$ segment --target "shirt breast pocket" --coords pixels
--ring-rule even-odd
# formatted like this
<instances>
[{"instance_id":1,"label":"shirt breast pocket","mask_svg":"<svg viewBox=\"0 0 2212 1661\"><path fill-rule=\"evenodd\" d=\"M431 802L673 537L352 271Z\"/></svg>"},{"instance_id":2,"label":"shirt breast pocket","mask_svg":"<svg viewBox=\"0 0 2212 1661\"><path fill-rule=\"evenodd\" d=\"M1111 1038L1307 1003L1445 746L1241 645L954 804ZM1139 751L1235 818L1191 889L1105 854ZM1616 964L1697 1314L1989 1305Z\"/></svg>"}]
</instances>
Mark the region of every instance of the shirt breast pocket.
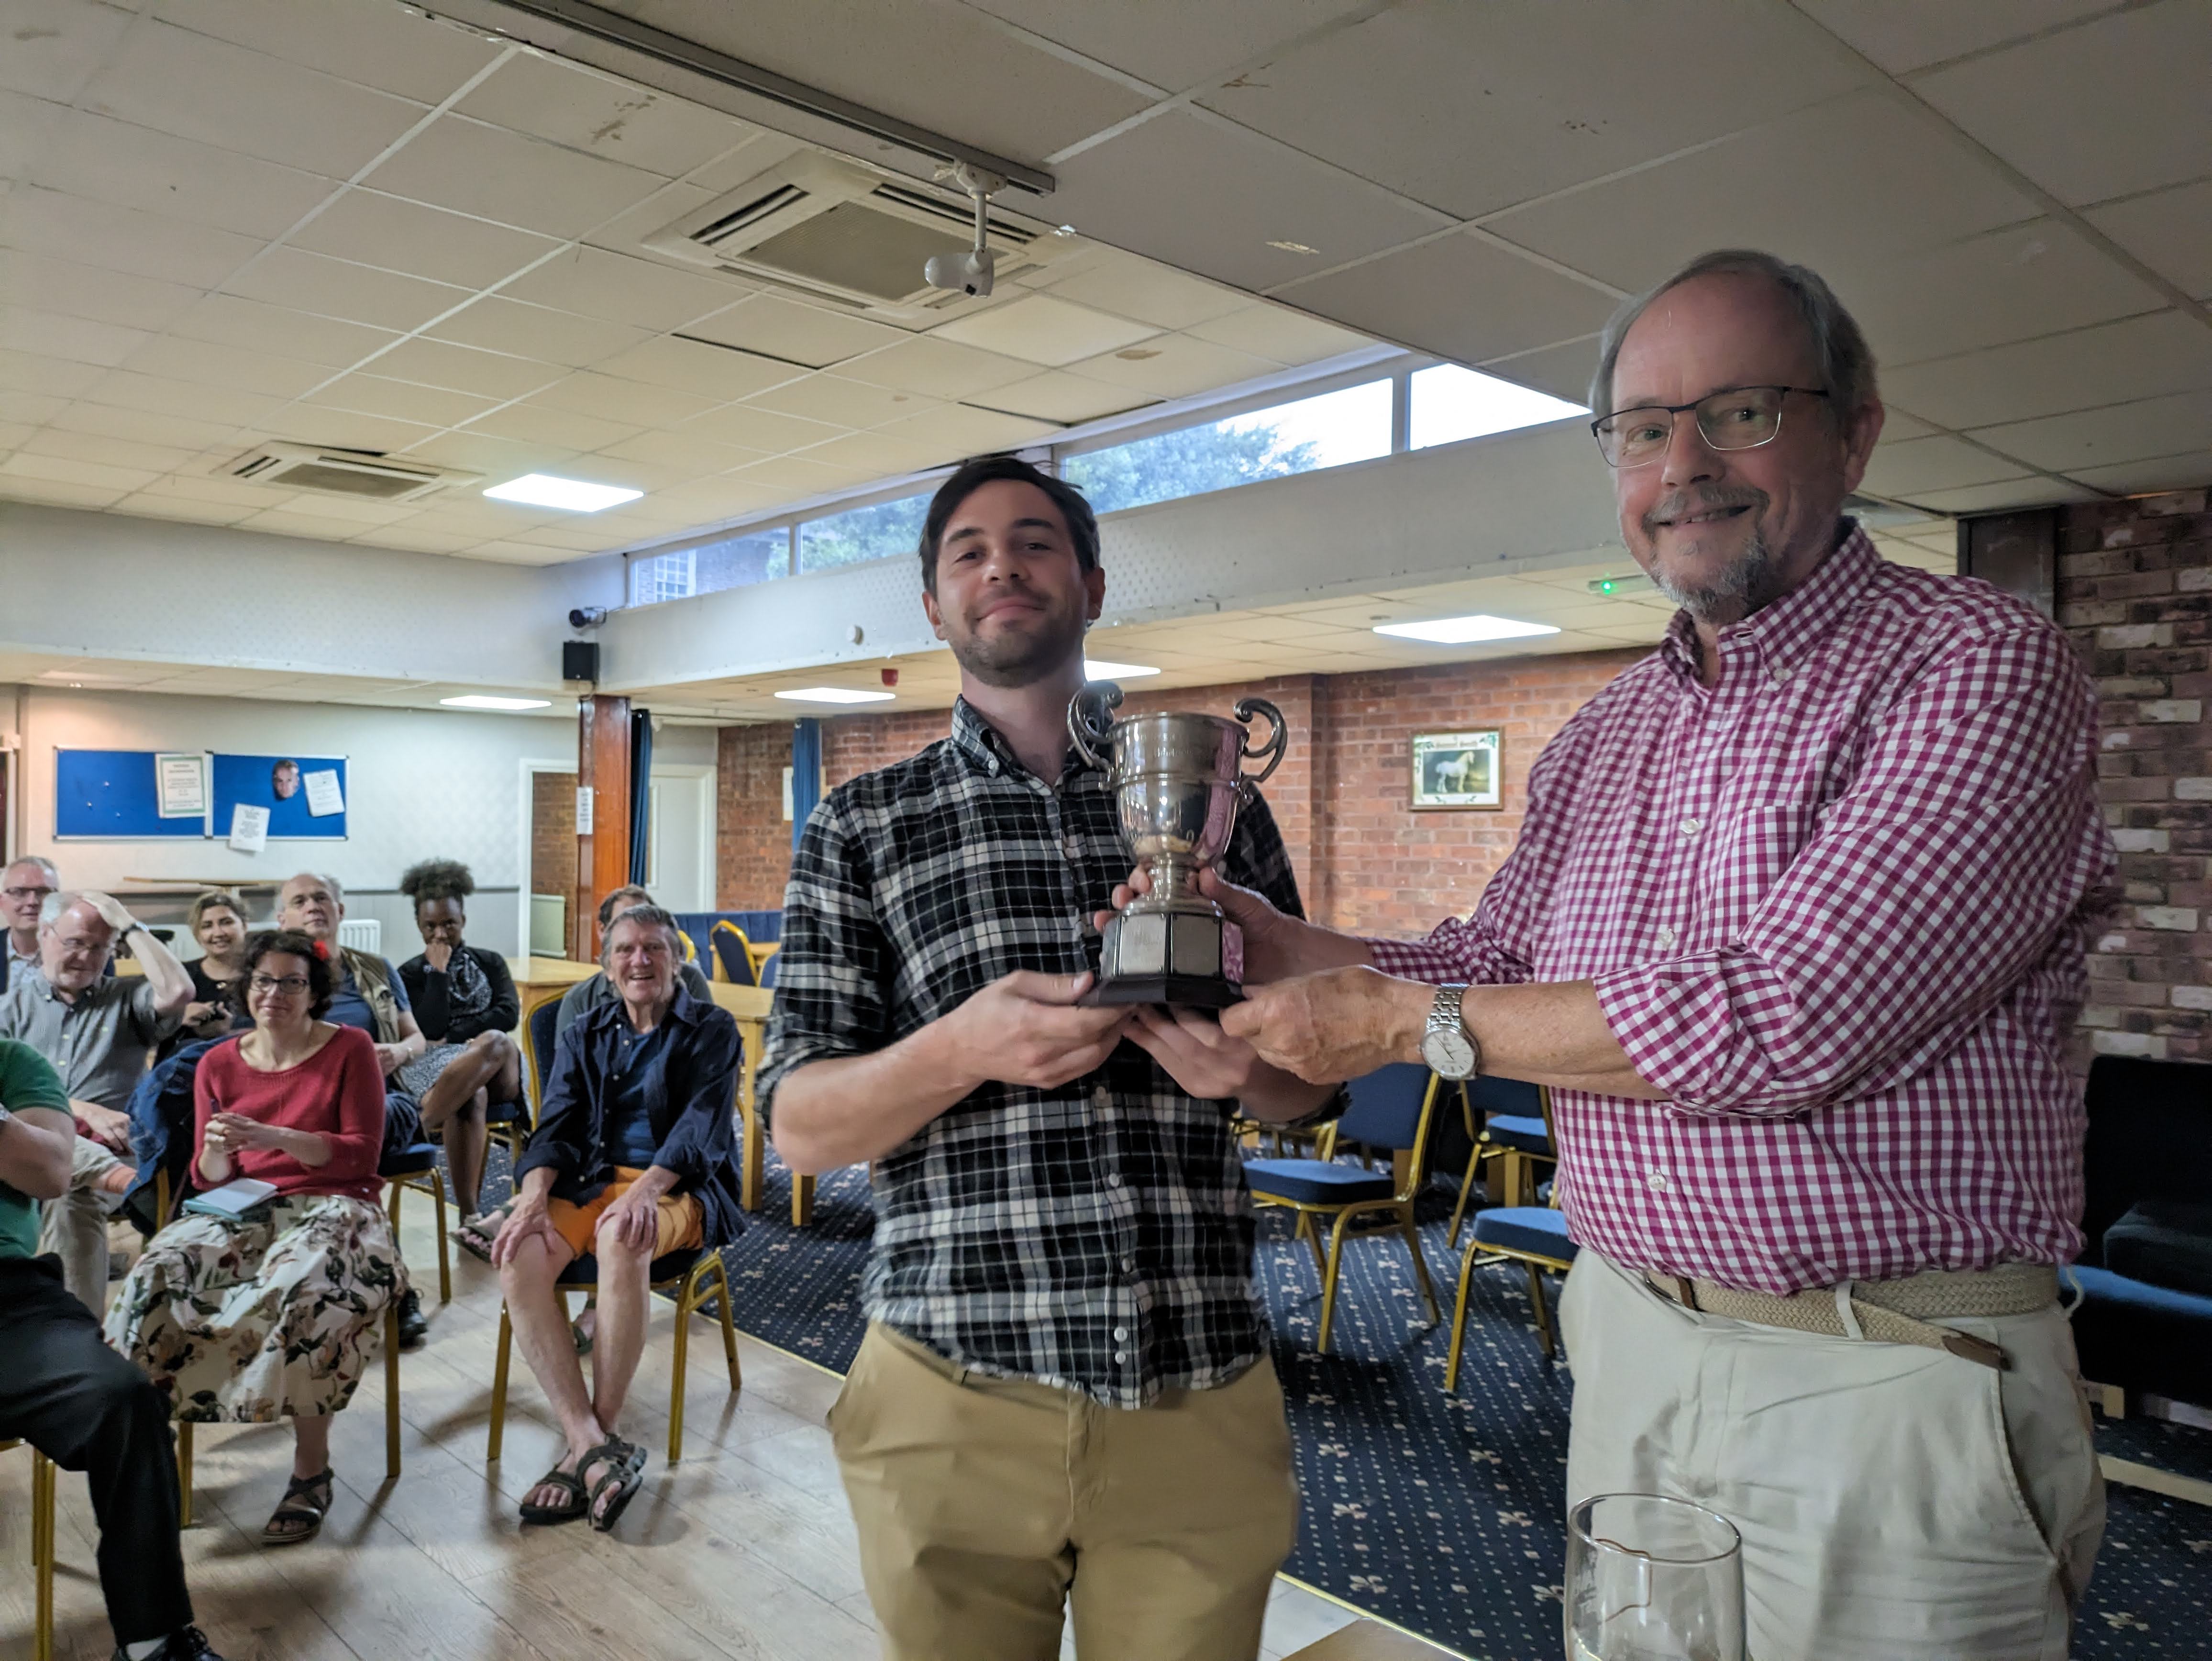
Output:
<instances>
[{"instance_id":1,"label":"shirt breast pocket","mask_svg":"<svg viewBox=\"0 0 2212 1661\"><path fill-rule=\"evenodd\" d=\"M1736 810L1724 817L1716 830L1699 874L1701 909L1723 940L1738 931L1818 834L1822 812L1820 803L1802 802L1769 805Z\"/></svg>"}]
</instances>

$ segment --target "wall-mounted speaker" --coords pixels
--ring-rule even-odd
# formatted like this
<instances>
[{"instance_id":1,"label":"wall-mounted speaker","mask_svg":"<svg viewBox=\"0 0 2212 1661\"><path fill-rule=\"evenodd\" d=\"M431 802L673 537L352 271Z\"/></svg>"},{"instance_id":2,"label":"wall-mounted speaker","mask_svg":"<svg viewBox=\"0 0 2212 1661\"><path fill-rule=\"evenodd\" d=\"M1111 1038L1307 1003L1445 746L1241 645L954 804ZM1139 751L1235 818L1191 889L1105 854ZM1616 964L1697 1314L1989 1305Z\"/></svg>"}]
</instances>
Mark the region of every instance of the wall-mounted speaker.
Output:
<instances>
[{"instance_id":1,"label":"wall-mounted speaker","mask_svg":"<svg viewBox=\"0 0 2212 1661\"><path fill-rule=\"evenodd\" d=\"M596 683L599 674L600 647L596 642L567 641L562 645L562 677L565 681Z\"/></svg>"}]
</instances>

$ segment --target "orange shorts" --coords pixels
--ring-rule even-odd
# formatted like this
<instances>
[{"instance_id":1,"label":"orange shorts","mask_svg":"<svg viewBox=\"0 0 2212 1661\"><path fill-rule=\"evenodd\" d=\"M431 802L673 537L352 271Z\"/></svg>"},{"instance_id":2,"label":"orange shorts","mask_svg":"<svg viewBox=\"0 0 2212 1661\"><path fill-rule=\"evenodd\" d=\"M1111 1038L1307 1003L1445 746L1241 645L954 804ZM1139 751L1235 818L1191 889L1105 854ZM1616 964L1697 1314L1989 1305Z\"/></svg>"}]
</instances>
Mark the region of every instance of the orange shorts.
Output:
<instances>
[{"instance_id":1,"label":"orange shorts","mask_svg":"<svg viewBox=\"0 0 2212 1661\"><path fill-rule=\"evenodd\" d=\"M617 1167L614 1179L593 1199L580 1206L555 1197L548 1200L548 1218L554 1229L579 1257L592 1253L597 1225L604 1213L646 1173L635 1168ZM653 1256L658 1257L676 1250L700 1248L703 1244L703 1208L696 1195L664 1196L657 1203L657 1236Z\"/></svg>"}]
</instances>

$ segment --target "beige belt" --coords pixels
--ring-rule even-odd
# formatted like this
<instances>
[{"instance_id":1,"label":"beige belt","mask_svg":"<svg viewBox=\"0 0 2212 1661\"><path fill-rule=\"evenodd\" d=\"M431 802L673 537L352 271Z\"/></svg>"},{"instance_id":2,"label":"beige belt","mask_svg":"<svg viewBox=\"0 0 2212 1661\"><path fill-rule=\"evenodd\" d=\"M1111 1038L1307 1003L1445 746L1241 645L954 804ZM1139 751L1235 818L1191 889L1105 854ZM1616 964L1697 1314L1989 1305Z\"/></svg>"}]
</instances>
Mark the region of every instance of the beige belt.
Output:
<instances>
[{"instance_id":1,"label":"beige belt","mask_svg":"<svg viewBox=\"0 0 2212 1661\"><path fill-rule=\"evenodd\" d=\"M1993 1342L1936 1323L1928 1317L1994 1317L2033 1313L2048 1306L2057 1299L2057 1272L2046 1265L2008 1264L1982 1271L1928 1271L1894 1281L1854 1282L1784 1296L1729 1288L1706 1281L1644 1271L1644 1281L1661 1294L1693 1311L1807 1333L1936 1348L2001 1371L2008 1364L2002 1348Z\"/></svg>"}]
</instances>

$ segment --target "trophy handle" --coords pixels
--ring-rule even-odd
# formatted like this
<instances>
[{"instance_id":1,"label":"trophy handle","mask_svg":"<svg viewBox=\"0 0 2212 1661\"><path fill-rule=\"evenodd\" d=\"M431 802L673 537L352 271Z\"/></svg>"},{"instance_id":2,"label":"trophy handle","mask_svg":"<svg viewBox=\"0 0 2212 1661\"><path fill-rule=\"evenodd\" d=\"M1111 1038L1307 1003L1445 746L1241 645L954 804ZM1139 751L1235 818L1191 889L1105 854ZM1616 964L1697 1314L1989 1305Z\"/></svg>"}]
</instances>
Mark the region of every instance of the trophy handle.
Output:
<instances>
[{"instance_id":1,"label":"trophy handle","mask_svg":"<svg viewBox=\"0 0 2212 1661\"><path fill-rule=\"evenodd\" d=\"M1248 725L1255 714L1264 715L1271 723L1271 733L1264 745L1254 746L1249 730L1244 739L1245 757L1265 757L1265 764L1258 773L1243 776L1241 785L1247 793L1266 781L1278 767L1286 750L1287 727L1279 709L1270 702L1255 697L1239 700L1232 709L1237 720Z\"/></svg>"},{"instance_id":2,"label":"trophy handle","mask_svg":"<svg viewBox=\"0 0 2212 1661\"><path fill-rule=\"evenodd\" d=\"M1109 748L1112 726L1111 711L1120 706L1124 697L1118 684L1108 680L1087 684L1072 698L1067 713L1067 728L1071 742L1082 759L1092 768L1105 769L1110 764L1100 753Z\"/></svg>"}]
</instances>

